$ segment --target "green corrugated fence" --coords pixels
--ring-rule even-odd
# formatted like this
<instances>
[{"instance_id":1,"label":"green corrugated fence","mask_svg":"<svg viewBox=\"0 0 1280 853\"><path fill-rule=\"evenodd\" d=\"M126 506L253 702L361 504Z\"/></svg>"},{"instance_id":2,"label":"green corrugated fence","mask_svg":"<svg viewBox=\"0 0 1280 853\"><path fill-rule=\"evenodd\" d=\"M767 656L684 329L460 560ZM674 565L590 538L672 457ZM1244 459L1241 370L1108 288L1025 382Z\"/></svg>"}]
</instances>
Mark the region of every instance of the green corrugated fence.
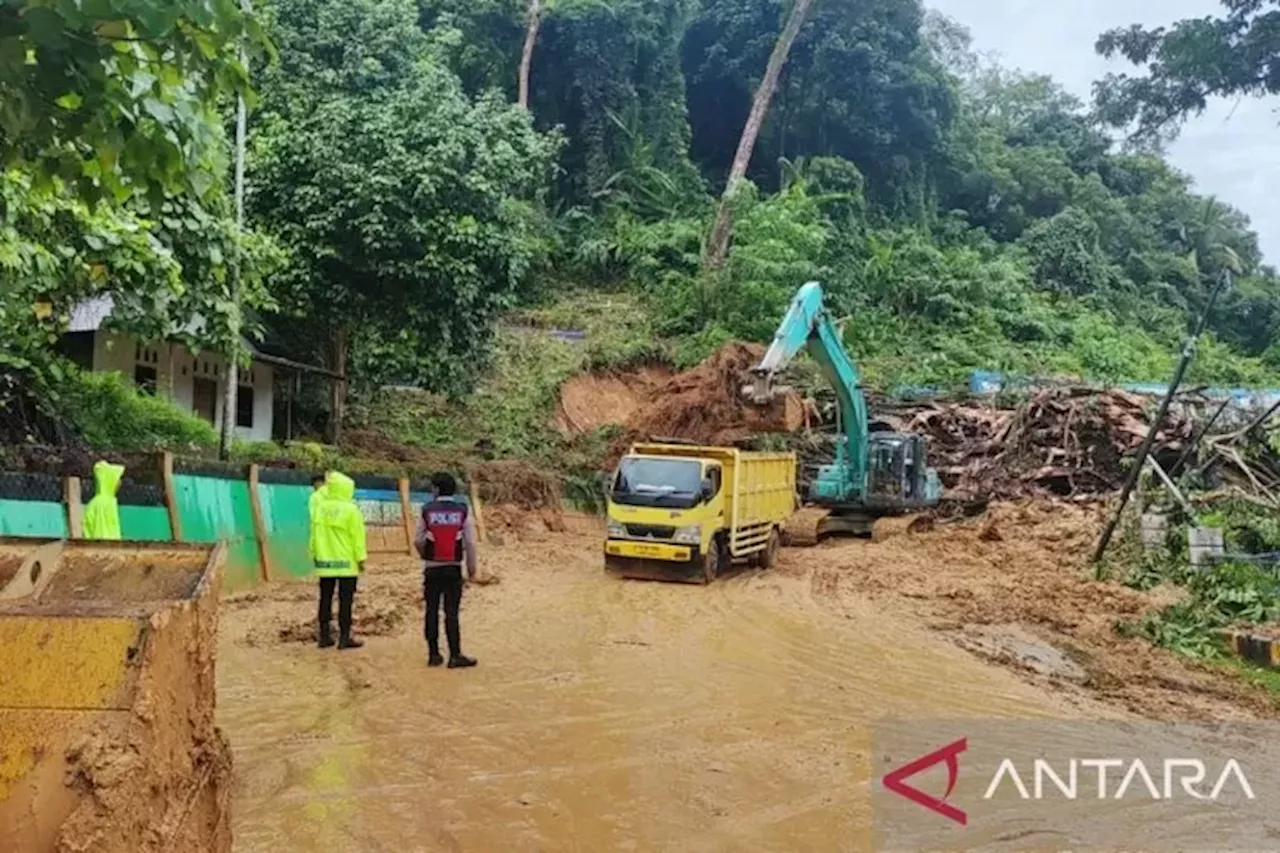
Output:
<instances>
[{"instance_id":1,"label":"green corrugated fence","mask_svg":"<svg viewBox=\"0 0 1280 853\"><path fill-rule=\"evenodd\" d=\"M142 506L122 504L119 506L122 538L137 541L169 541L173 538L169 516L165 506Z\"/></svg>"},{"instance_id":2,"label":"green corrugated fence","mask_svg":"<svg viewBox=\"0 0 1280 853\"><path fill-rule=\"evenodd\" d=\"M172 541L175 537L166 495L177 515L178 539L189 542L228 542L224 589L246 588L263 576L262 550L272 579L301 579L310 576L308 504L312 491L308 472L282 469L255 469L199 462L175 471L169 456L158 467L139 471L134 480L127 471L118 493L122 538L137 541ZM78 532L78 514L94 495L92 477L81 477L78 496L73 490L74 481L48 475L0 473L0 535L66 539ZM392 477L357 476L357 502L366 518L371 553L407 553L399 489L404 485ZM422 483L409 491L411 512L416 513L428 496ZM256 476L256 504L260 513L261 529L256 529L250 480Z\"/></svg>"},{"instance_id":3,"label":"green corrugated fence","mask_svg":"<svg viewBox=\"0 0 1280 853\"><path fill-rule=\"evenodd\" d=\"M0 535L9 536L48 538L65 538L68 534L66 520L62 504L42 501L16 500L0 498Z\"/></svg>"},{"instance_id":4,"label":"green corrugated fence","mask_svg":"<svg viewBox=\"0 0 1280 853\"><path fill-rule=\"evenodd\" d=\"M177 473L173 479L182 539L188 542L214 542L225 539L228 548L224 579L224 586L234 589L251 585L259 575L260 556L255 533L248 483L244 481Z\"/></svg>"},{"instance_id":5,"label":"green corrugated fence","mask_svg":"<svg viewBox=\"0 0 1280 853\"><path fill-rule=\"evenodd\" d=\"M293 578L304 578L310 575L312 567L308 551L309 528L308 501L312 493L311 486L272 483L258 483L258 493L267 539L268 555L273 573Z\"/></svg>"}]
</instances>

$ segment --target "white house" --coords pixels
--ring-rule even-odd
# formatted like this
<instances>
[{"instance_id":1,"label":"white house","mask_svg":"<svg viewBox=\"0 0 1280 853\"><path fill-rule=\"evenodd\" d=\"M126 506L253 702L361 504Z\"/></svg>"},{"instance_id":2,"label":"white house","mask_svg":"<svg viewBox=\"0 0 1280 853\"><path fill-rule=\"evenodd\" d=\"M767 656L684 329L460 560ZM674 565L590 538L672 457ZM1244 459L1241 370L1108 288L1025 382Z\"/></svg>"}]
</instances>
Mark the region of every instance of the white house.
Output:
<instances>
[{"instance_id":1,"label":"white house","mask_svg":"<svg viewBox=\"0 0 1280 853\"><path fill-rule=\"evenodd\" d=\"M61 340L60 350L83 369L99 372L118 371L142 390L167 397L180 407L201 417L215 426L221 423L225 382L225 358L206 350L194 355L184 344L173 342L144 342L131 335L104 330L102 326L114 307L111 296L99 296L81 303L73 309L67 331ZM333 376L327 371L260 352L248 341L243 342L253 358L251 366L240 371L237 398L236 426L238 438L251 441L270 441L273 437L275 399L278 373L291 380L298 372L313 372Z\"/></svg>"}]
</instances>

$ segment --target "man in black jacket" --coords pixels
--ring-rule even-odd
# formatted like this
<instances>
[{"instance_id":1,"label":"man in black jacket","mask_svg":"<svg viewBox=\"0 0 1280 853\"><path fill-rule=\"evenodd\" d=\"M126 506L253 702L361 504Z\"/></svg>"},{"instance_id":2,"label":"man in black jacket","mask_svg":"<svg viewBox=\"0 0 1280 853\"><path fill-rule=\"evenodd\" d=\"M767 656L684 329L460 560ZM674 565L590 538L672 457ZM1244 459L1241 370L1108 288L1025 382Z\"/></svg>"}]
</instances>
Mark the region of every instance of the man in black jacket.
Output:
<instances>
[{"instance_id":1,"label":"man in black jacket","mask_svg":"<svg viewBox=\"0 0 1280 853\"><path fill-rule=\"evenodd\" d=\"M429 650L428 666L440 666L445 662L439 650L439 611L442 603L445 611L445 629L450 654L448 668L464 668L476 666L477 661L461 654L459 612L463 586L463 564L465 560L467 580L475 581L476 575L476 531L474 517L466 503L457 494L456 478L445 472L432 477L434 499L424 507L418 520L414 538L416 548L423 559L424 593L426 609L424 630Z\"/></svg>"}]
</instances>

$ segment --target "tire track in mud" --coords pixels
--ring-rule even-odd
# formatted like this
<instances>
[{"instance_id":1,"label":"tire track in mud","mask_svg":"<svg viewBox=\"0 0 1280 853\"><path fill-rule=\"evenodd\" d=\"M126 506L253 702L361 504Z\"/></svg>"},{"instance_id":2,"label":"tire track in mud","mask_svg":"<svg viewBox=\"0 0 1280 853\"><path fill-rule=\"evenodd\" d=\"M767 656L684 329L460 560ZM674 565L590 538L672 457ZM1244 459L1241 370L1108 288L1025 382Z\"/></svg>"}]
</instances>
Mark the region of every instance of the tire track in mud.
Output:
<instances>
[{"instance_id":1,"label":"tire track in mud","mask_svg":"<svg viewBox=\"0 0 1280 853\"><path fill-rule=\"evenodd\" d=\"M780 585L771 584L769 576L741 577L713 592L707 599L716 616L740 634L756 638L750 645L767 668L802 671L804 687L818 686L816 699L846 711L857 697L875 696L883 714L893 710L918 712L922 703L935 705L946 714L1001 714L991 692L971 689L962 682L947 683L938 666L950 652L939 640L914 631L894 633L867 619L860 620L846 612L843 617L828 606L832 592L821 578L835 574L820 567L811 569L802 595L794 587L784 595ZM758 592L765 585L778 591L778 600L772 602ZM871 721L864 715L853 715L848 719L865 724ZM815 633L812 622L826 623ZM796 638L808 629L804 640Z\"/></svg>"}]
</instances>

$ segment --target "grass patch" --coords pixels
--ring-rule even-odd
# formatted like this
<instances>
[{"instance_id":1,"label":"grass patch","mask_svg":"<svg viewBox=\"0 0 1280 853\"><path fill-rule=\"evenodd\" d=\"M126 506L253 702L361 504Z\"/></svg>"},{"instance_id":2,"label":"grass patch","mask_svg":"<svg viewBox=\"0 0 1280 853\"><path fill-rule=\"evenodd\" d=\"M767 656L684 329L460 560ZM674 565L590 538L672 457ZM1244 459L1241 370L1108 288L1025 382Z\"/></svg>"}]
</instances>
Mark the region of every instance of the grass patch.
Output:
<instances>
[{"instance_id":1,"label":"grass patch","mask_svg":"<svg viewBox=\"0 0 1280 853\"><path fill-rule=\"evenodd\" d=\"M195 453L207 452L217 447L218 435L210 424L193 414L179 409L166 399L139 393L121 374L75 372L70 375L59 390L58 408L77 433L91 448L119 452L145 452L157 450L170 450Z\"/></svg>"},{"instance_id":2,"label":"grass patch","mask_svg":"<svg viewBox=\"0 0 1280 853\"><path fill-rule=\"evenodd\" d=\"M1221 671L1238 677L1246 683L1266 690L1275 700L1280 701L1280 672L1260 667L1241 659L1233 657L1229 657L1221 660L1214 661L1213 666Z\"/></svg>"},{"instance_id":3,"label":"grass patch","mask_svg":"<svg viewBox=\"0 0 1280 853\"><path fill-rule=\"evenodd\" d=\"M669 360L669 354L657 338L647 312L638 297L617 294L567 293L548 305L523 310L508 317L498 336L491 370L472 395L455 401L417 391L382 391L352 414L353 427L374 430L408 446L431 449L474 449L482 441L486 455L523 458L571 478L567 497L589 510L599 504L599 490L595 483L595 468L607 452L611 436L608 430L567 439L554 426L560 385L583 370L622 369ZM558 329L584 332L583 340L566 340L551 333Z\"/></svg>"}]
</instances>

